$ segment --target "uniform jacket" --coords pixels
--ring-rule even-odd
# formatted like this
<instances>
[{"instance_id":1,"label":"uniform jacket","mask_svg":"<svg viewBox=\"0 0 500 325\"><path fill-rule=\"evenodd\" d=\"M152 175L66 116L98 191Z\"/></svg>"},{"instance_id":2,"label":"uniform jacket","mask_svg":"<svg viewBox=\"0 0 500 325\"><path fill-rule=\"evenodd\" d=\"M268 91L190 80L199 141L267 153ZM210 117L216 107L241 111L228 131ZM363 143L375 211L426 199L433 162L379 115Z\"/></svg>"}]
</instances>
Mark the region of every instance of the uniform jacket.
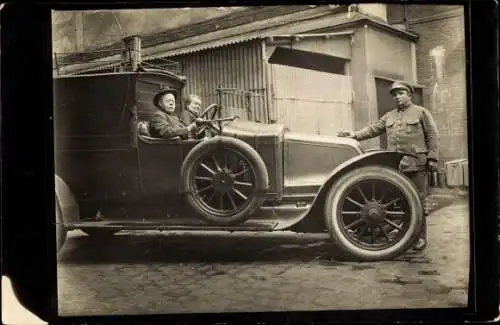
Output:
<instances>
[{"instance_id":1,"label":"uniform jacket","mask_svg":"<svg viewBox=\"0 0 500 325\"><path fill-rule=\"evenodd\" d=\"M424 170L428 159L438 161L438 133L436 125L433 118L428 110L423 107L413 104L403 109L395 109L387 113L375 122L355 133L356 140L363 140L381 135L385 132L387 133L388 150L392 150L414 154L418 158L413 158L405 157L404 166L399 165L402 171L419 171Z\"/></svg>"},{"instance_id":2,"label":"uniform jacket","mask_svg":"<svg viewBox=\"0 0 500 325\"><path fill-rule=\"evenodd\" d=\"M149 131L152 137L163 138L170 138L178 136L182 138L187 138L189 133L186 126L176 115L167 113L158 109L152 116L149 123Z\"/></svg>"}]
</instances>

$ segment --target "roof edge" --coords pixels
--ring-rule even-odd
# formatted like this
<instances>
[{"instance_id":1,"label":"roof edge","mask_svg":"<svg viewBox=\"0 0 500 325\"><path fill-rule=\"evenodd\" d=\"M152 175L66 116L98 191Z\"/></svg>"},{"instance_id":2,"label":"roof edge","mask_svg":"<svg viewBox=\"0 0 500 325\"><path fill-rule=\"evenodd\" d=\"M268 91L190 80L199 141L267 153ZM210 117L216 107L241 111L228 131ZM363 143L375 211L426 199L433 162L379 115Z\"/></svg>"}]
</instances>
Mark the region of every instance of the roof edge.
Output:
<instances>
[{"instance_id":1,"label":"roof edge","mask_svg":"<svg viewBox=\"0 0 500 325\"><path fill-rule=\"evenodd\" d=\"M247 34L254 34L265 30L261 28L258 28L243 32L239 31L236 33L219 38L215 38L188 45L182 45L176 48L164 49L160 48L156 49L157 46L151 46L145 47L144 60L151 60L159 58L165 58L197 52L201 50L214 49L224 46L267 38L260 35L246 36L241 36ZM310 17L305 17L299 20L302 21L318 19L322 17L340 14L347 11L348 5L339 5L332 8L333 7L321 6L326 9L312 13ZM283 22L273 27L281 27L290 23L288 22ZM221 43L215 46L211 45L205 45L219 41ZM203 37L211 33L200 34L199 37ZM237 26L225 29L230 30L239 27ZM283 17L290 16L297 13L281 16ZM269 19L278 19L278 17L273 17ZM165 52L175 52L175 54L167 53ZM234 40L223 40L228 38ZM196 49L187 49L191 47ZM318 8L310 8L314 10ZM220 33L224 31L216 31ZM261 21L266 21L266 19Z\"/></svg>"},{"instance_id":2,"label":"roof edge","mask_svg":"<svg viewBox=\"0 0 500 325\"><path fill-rule=\"evenodd\" d=\"M261 13L269 12L281 6L275 5L267 5L262 6L250 6L243 10L239 10L228 14L208 19L207 20L188 25L183 25L179 27L170 28L156 33L135 33L135 34L126 36L126 37L137 36L141 36L141 41L144 47L152 47L157 45L162 42L165 35L175 32L179 30L184 30L187 26L194 27L209 26L217 22L226 21L238 21L238 20L248 16L248 14ZM95 48L90 48L84 51L76 52L58 53L61 54L65 54L70 60L74 57L78 57L89 52L100 52L117 50L121 50L124 48L122 40L110 44ZM309 5L289 5L287 9L290 11L285 14L291 14L311 9ZM232 28L240 25L230 23L225 29ZM96 57L98 59L107 55L101 55ZM340 7L347 6L343 5L338 5ZM268 19L269 17L263 18Z\"/></svg>"},{"instance_id":3,"label":"roof edge","mask_svg":"<svg viewBox=\"0 0 500 325\"><path fill-rule=\"evenodd\" d=\"M323 5L325 6L317 6L313 7L307 6L299 6L304 9L290 12L285 16L297 15L301 11L305 13L309 13L310 17L308 18L304 18L301 20L316 19L321 17L339 14L347 11L348 7L347 5L340 5L330 6ZM108 58L99 58L83 63L68 64L61 67L67 70L83 70L99 68L105 62L99 62L105 59L110 59ZM148 45L143 43L143 60L147 62L158 58L176 56L162 53L165 50L154 51L155 46ZM222 46L242 42L238 40L238 41L223 42ZM197 52L197 50L185 51L179 49L179 52L183 54ZM255 36L241 41L250 41L259 39L261 37ZM207 42L202 42L199 44L190 45L190 46L203 47L202 44ZM278 19L278 15L271 18L264 19L261 21L265 21L269 19ZM239 27L234 25L234 27L226 28L223 30L229 30ZM266 9L273 9L277 6L266 6ZM211 33L204 33L199 35L201 36L206 35ZM247 33L252 33L257 31L250 31ZM244 11L240 11L239 14ZM287 23L283 23L285 26ZM221 33L222 31L216 31ZM308 31L307 34L311 34ZM169 49L170 51L175 49ZM231 16L232 14L227 15Z\"/></svg>"},{"instance_id":4,"label":"roof edge","mask_svg":"<svg viewBox=\"0 0 500 325\"><path fill-rule=\"evenodd\" d=\"M331 31L340 30L348 28L356 27L364 23L365 24L375 28L392 34L411 41L415 42L419 40L419 35L415 33L408 31L402 30L396 27L386 23L385 23L366 15L362 14L359 18L348 22L339 24L328 28L329 29L323 28L316 31L328 30Z\"/></svg>"}]
</instances>

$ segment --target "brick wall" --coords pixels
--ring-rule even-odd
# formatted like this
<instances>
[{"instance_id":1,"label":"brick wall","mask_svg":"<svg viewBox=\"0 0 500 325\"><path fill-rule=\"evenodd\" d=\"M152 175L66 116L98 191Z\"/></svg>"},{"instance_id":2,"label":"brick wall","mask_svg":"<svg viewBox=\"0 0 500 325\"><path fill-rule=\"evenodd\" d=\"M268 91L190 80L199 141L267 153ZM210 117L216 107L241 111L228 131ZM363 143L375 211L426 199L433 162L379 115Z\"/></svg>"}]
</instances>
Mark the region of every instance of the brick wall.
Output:
<instances>
[{"instance_id":1,"label":"brick wall","mask_svg":"<svg viewBox=\"0 0 500 325\"><path fill-rule=\"evenodd\" d=\"M426 87L423 92L424 106L429 109L434 116L440 133L440 150L441 162L459 158L467 158L467 119L466 102L465 39L464 16L463 9L459 6L445 6L413 5L407 7L408 29L418 34L420 38L416 46L418 82ZM436 64L429 52L440 47L444 50L444 61L442 67L442 80L438 79ZM400 23L403 11L400 5L390 7L388 14L389 23Z\"/></svg>"},{"instance_id":2,"label":"brick wall","mask_svg":"<svg viewBox=\"0 0 500 325\"><path fill-rule=\"evenodd\" d=\"M427 18L443 14L446 14L455 11L460 8L460 6L454 5L406 5L407 19L411 20ZM387 6L387 19L390 24L398 24L402 22L404 18L404 6L397 4L391 4Z\"/></svg>"}]
</instances>

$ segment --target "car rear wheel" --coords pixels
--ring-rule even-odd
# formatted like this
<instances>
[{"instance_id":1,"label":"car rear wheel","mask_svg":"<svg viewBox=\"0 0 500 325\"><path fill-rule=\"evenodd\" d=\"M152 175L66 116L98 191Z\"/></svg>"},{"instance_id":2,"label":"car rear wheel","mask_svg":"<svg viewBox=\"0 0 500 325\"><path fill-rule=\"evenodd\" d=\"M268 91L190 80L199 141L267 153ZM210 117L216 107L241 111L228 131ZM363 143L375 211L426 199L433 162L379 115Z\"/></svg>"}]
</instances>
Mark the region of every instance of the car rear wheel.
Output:
<instances>
[{"instance_id":1,"label":"car rear wheel","mask_svg":"<svg viewBox=\"0 0 500 325\"><path fill-rule=\"evenodd\" d=\"M211 224L222 225L232 225L244 222L261 206L264 200L263 193L268 188L268 175L266 167L261 157L249 144L237 139L219 136L205 141L193 148L186 158L181 169L181 177L187 202L199 215L203 219Z\"/></svg>"},{"instance_id":2,"label":"car rear wheel","mask_svg":"<svg viewBox=\"0 0 500 325\"><path fill-rule=\"evenodd\" d=\"M64 225L63 221L62 214L58 200L56 199L55 205L56 223L56 247L57 253L59 253L64 245L65 242L67 237L67 231Z\"/></svg>"},{"instance_id":3,"label":"car rear wheel","mask_svg":"<svg viewBox=\"0 0 500 325\"><path fill-rule=\"evenodd\" d=\"M341 177L332 187L327 195L325 207L325 214L327 227L332 238L343 251L354 258L365 261L385 260L394 258L402 254L416 241L423 222L423 211L422 204L415 186L407 177L395 170L380 166L371 166L353 170Z\"/></svg>"}]
</instances>

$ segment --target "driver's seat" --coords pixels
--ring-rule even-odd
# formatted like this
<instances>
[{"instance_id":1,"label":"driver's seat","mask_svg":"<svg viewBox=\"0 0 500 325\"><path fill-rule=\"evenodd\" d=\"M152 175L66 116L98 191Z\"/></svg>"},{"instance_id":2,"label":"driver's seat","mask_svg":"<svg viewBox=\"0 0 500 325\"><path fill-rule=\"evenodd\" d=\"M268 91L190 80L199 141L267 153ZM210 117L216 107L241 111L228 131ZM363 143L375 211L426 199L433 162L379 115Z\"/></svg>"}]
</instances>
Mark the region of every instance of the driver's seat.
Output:
<instances>
[{"instance_id":1,"label":"driver's seat","mask_svg":"<svg viewBox=\"0 0 500 325\"><path fill-rule=\"evenodd\" d=\"M149 122L147 121L139 121L137 125L137 130L138 134L142 136L151 137L151 135L149 129Z\"/></svg>"}]
</instances>

